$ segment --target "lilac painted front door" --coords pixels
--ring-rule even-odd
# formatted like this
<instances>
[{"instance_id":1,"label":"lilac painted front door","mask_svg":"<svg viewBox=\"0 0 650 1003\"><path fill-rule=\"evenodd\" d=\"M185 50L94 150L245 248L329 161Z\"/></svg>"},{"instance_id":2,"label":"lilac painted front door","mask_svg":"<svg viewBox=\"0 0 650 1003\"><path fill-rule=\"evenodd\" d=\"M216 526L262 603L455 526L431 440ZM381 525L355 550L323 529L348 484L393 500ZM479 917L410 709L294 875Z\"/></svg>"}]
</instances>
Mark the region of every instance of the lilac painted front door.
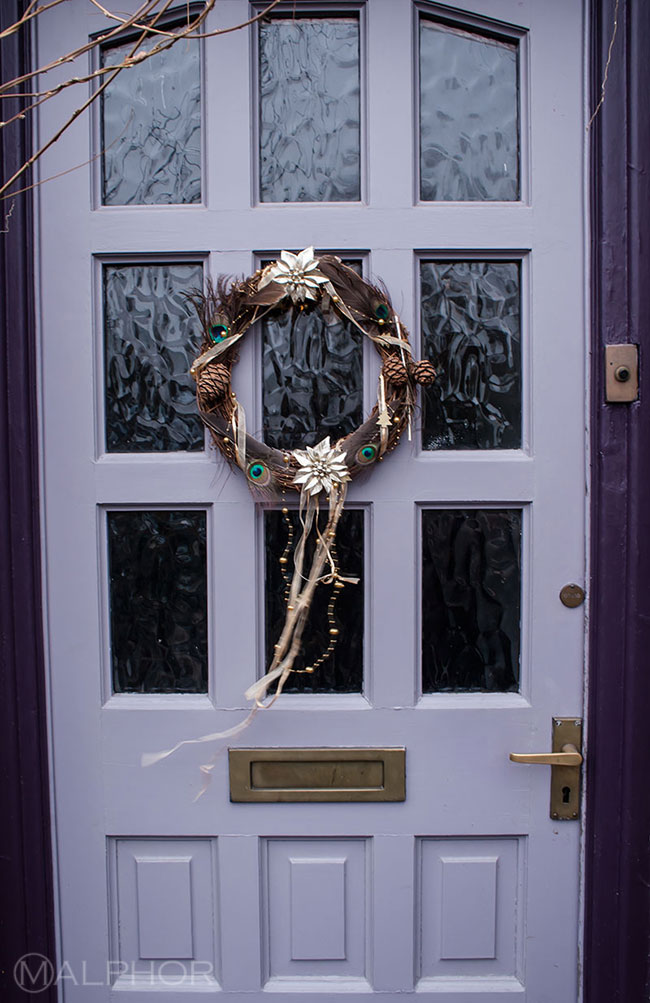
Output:
<instances>
[{"instance_id":1,"label":"lilac painted front door","mask_svg":"<svg viewBox=\"0 0 650 1003\"><path fill-rule=\"evenodd\" d=\"M578 991L580 822L549 819L549 767L514 765L508 753L550 751L552 716L583 715L583 608L569 609L557 597L566 582L585 583L583 5L555 0L467 0L462 13L443 2L324 2L281 5L268 25L176 47L172 63L120 75L92 123L80 119L41 165L44 178L104 154L41 189L39 221L45 558L58 887L61 1000L135 1000L152 991L175 1003L206 993L231 999L281 993L327 997L417 994L432 999L574 1003ZM262 261L311 244L359 263L366 275L382 277L421 357L429 353L440 369L439 385L417 412L413 437L349 492L348 509L361 513L363 609L354 634L362 643L360 682L317 693L287 693L230 744L235 747L405 747L407 775L404 803L231 804L226 751L217 759L210 789L195 803L209 746L193 745L145 770L141 756L238 723L247 713L243 693L265 670L265 510L215 454L195 421L185 369L197 343L183 293L209 274L249 274ZM236 370L237 392L255 429L270 425L275 391L258 335L247 338ZM52 10L38 40L40 63L102 28L96 9L74 0ZM210 28L243 22L252 12L246 0L220 0ZM366 412L373 402L378 362L368 351L359 393ZM302 407L294 378L282 398ZM48 136L58 123L44 117L40 129Z\"/></svg>"}]
</instances>

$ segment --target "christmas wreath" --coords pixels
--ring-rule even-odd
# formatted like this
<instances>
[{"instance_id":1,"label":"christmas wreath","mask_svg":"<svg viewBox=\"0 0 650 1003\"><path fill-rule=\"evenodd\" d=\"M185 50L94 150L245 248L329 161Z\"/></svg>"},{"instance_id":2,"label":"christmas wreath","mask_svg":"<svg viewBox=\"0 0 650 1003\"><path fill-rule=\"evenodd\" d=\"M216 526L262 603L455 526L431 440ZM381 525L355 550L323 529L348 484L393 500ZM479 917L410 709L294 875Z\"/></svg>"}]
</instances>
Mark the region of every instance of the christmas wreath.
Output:
<instances>
[{"instance_id":1,"label":"christmas wreath","mask_svg":"<svg viewBox=\"0 0 650 1003\"><path fill-rule=\"evenodd\" d=\"M319 585L331 584L329 644L319 659L302 671L312 672L331 654L338 632L332 614L337 593L347 584L358 582L341 574L336 559L335 537L349 481L384 458L396 445L406 427L410 435L417 385L430 385L435 379L435 370L429 361L414 362L408 336L383 287L369 283L334 255L315 256L312 246L296 254L283 250L279 259L242 280L208 283L207 290L189 293L203 328L202 351L190 370L196 381L199 412L216 445L228 461L242 470L253 492L270 500L284 498L288 490L299 492L300 533L294 542L292 532L280 561L287 565L293 548L293 574L288 576L285 619L269 670L244 695L255 703L246 719L230 729L181 742L167 751L142 756L143 765L153 765L186 744L210 742L234 736L247 727L259 709L270 706L278 697L300 651L314 592ZM376 402L368 418L357 428L331 445L329 437L306 449L280 450L263 443L247 431L245 412L232 387L231 375L238 356L238 344L252 326L264 317L319 308L325 319L347 320L373 342L382 359ZM207 779L198 796L205 790L218 753L201 768ZM327 500L327 514L320 518L320 499ZM272 684L276 688L270 700L265 700Z\"/></svg>"},{"instance_id":2,"label":"christmas wreath","mask_svg":"<svg viewBox=\"0 0 650 1003\"><path fill-rule=\"evenodd\" d=\"M191 295L205 334L201 353L190 370L196 381L199 411L217 446L229 462L242 469L252 490L277 498L289 490L299 491L302 532L294 549L294 572L288 589L286 619L269 671L245 694L260 706L271 684L277 680L274 700L279 694L298 654L313 594L320 582L340 588L349 580L340 575L334 555L334 540L349 481L384 458L397 444L406 426L410 430L417 384L428 385L435 380L435 370L429 361L413 362L407 331L393 308L385 288L369 283L334 255L315 256L313 246L295 254L283 250L279 259L242 280L208 285L207 292ZM331 444L329 437L306 449L278 450L253 437L247 432L245 412L232 388L231 375L238 356L237 345L249 329L263 317L289 311L307 311L319 308L324 317L345 318L373 342L382 359L376 402L368 418L354 431ZM316 540L310 571L305 570L305 543L312 532ZM328 500L328 517L324 528L319 525L319 499L323 494ZM335 638L339 631L332 624L329 631Z\"/></svg>"}]
</instances>

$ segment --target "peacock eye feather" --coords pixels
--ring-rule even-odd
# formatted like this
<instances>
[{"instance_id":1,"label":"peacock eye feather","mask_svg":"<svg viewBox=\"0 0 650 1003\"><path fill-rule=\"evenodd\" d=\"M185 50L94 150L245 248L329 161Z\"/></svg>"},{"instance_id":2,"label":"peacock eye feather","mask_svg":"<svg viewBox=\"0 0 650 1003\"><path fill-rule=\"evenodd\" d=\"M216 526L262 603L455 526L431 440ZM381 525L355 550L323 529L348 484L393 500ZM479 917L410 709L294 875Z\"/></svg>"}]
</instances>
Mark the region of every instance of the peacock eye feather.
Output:
<instances>
[{"instance_id":1,"label":"peacock eye feather","mask_svg":"<svg viewBox=\"0 0 650 1003\"><path fill-rule=\"evenodd\" d=\"M377 453L378 451L376 446L372 444L367 444L359 449L356 454L356 462L362 465L366 465L372 463L377 457Z\"/></svg>"},{"instance_id":2,"label":"peacock eye feather","mask_svg":"<svg viewBox=\"0 0 650 1003\"><path fill-rule=\"evenodd\" d=\"M229 335L229 328L223 324L215 324L210 326L210 338L214 344L218 344L225 340Z\"/></svg>"},{"instance_id":3,"label":"peacock eye feather","mask_svg":"<svg viewBox=\"0 0 650 1003\"><path fill-rule=\"evenodd\" d=\"M259 486L265 486L271 481L271 473L269 468L263 463L259 461L251 461L247 467L247 476L251 482Z\"/></svg>"},{"instance_id":4,"label":"peacock eye feather","mask_svg":"<svg viewBox=\"0 0 650 1003\"><path fill-rule=\"evenodd\" d=\"M375 304L374 310L374 314L377 319L384 321L388 319L390 314L389 307L384 303L380 303Z\"/></svg>"}]
</instances>

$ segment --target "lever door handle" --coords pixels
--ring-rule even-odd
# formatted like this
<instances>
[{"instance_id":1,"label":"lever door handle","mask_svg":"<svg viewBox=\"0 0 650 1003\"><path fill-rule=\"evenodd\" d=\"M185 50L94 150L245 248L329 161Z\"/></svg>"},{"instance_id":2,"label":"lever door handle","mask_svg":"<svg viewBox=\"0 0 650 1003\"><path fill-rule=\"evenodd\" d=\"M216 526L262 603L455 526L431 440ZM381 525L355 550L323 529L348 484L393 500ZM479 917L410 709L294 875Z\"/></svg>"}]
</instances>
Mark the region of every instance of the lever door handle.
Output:
<instances>
[{"instance_id":1,"label":"lever door handle","mask_svg":"<svg viewBox=\"0 0 650 1003\"><path fill-rule=\"evenodd\" d=\"M530 764L538 764L556 766L572 766L576 767L582 764L583 758L576 746L570 743L566 743L561 748L561 752L522 754L514 753L510 753L509 757L511 761L519 763Z\"/></svg>"}]
</instances>

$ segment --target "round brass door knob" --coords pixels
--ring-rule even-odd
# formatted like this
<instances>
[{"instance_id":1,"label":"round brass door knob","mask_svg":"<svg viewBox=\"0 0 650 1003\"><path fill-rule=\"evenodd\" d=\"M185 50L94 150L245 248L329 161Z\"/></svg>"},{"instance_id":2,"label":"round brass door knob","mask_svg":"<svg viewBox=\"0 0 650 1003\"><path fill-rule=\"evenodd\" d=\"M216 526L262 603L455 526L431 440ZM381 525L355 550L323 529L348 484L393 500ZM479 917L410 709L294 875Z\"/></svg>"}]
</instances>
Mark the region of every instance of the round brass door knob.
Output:
<instances>
[{"instance_id":1,"label":"round brass door knob","mask_svg":"<svg viewBox=\"0 0 650 1003\"><path fill-rule=\"evenodd\" d=\"M585 592L578 584L571 583L564 586L559 593L560 600L566 607L573 608L580 606L585 601Z\"/></svg>"}]
</instances>

